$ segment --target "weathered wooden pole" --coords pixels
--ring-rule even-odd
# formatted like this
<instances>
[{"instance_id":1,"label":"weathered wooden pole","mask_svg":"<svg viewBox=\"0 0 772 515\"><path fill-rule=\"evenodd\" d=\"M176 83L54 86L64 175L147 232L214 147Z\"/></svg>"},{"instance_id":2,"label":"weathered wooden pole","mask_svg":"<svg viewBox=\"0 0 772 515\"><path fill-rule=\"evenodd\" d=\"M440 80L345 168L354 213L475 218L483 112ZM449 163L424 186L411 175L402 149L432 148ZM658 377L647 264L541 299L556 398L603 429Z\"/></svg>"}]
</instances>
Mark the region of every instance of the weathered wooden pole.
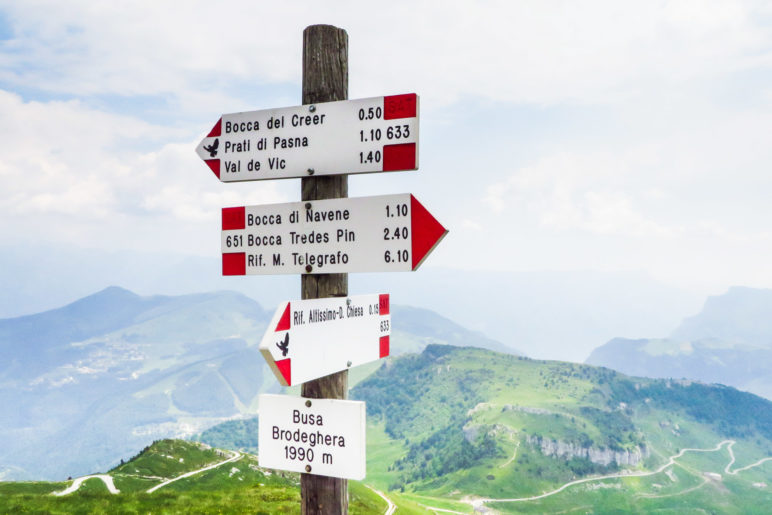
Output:
<instances>
[{"instance_id":1,"label":"weathered wooden pole","mask_svg":"<svg viewBox=\"0 0 772 515\"><path fill-rule=\"evenodd\" d=\"M302 104L314 104L348 99L348 39L346 31L330 25L312 25L305 29L303 35L303 55ZM301 473L301 514L348 514L348 499L347 480ZM348 295L348 274L309 274L301 276L302 299L309 299ZM344 198L348 196L347 175L333 175L314 177L309 169L309 177L302 179L302 200L313 203L315 199ZM347 398L348 372L344 371L302 384L302 397L343 399Z\"/></svg>"}]
</instances>

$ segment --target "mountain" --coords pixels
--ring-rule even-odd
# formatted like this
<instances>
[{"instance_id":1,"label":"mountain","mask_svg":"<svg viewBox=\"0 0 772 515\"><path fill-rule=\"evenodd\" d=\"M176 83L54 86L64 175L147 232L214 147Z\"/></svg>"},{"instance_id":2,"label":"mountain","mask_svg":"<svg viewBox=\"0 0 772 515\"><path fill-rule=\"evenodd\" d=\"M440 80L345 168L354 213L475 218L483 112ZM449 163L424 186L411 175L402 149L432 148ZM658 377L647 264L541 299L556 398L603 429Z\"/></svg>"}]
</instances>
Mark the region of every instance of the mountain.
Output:
<instances>
[{"instance_id":1,"label":"mountain","mask_svg":"<svg viewBox=\"0 0 772 515\"><path fill-rule=\"evenodd\" d=\"M596 511L677 512L686 506L695 511L752 513L772 500L772 402L725 386L627 377L612 370L564 362L540 361L482 350L431 345L420 354L391 359L375 373L352 390L351 397L368 402L368 481L398 498L419 500L424 505L465 512L471 507L516 512L554 512L582 509Z\"/></svg>"},{"instance_id":2,"label":"mountain","mask_svg":"<svg viewBox=\"0 0 772 515\"><path fill-rule=\"evenodd\" d=\"M141 296L119 287L111 287L62 307L37 314L0 320L0 403L6 408L0 422L0 479L56 479L108 468L122 457L137 451L150 439L190 436L222 421L253 416L257 413L257 393L281 390L257 349L272 312L240 293L226 291L178 296ZM504 346L474 331L469 331L430 311L393 305L392 355L421 350L430 343L474 345L504 350Z\"/></svg>"},{"instance_id":3,"label":"mountain","mask_svg":"<svg viewBox=\"0 0 772 515\"><path fill-rule=\"evenodd\" d=\"M772 349L772 289L759 289L744 287L732 287L725 294L708 298L699 314L686 318L676 330L671 334L672 338L690 341L708 338L763 348Z\"/></svg>"},{"instance_id":4,"label":"mountain","mask_svg":"<svg viewBox=\"0 0 772 515\"><path fill-rule=\"evenodd\" d=\"M730 385L772 399L772 290L733 287L724 295L709 298L701 311L697 315L687 318L667 338L649 339L636 339L616 338L594 350L586 362L591 364L609 367L627 374L651 377L693 379Z\"/></svg>"},{"instance_id":5,"label":"mountain","mask_svg":"<svg viewBox=\"0 0 772 515\"><path fill-rule=\"evenodd\" d=\"M6 478L59 478L105 468L144 445L149 438L189 434L224 419L256 411L258 392L275 384L256 347L269 315L255 302L239 294L224 292L173 297L140 297L124 289L112 287L61 308L38 314L0 321L0 398L7 409L0 421L0 437L6 444L0 447L0 474Z\"/></svg>"},{"instance_id":6,"label":"mountain","mask_svg":"<svg viewBox=\"0 0 772 515\"><path fill-rule=\"evenodd\" d=\"M732 388L686 381L657 380L629 377L605 368L563 362L534 360L480 349L430 345L420 353L388 358L376 372L355 386L349 397L367 401L367 475L365 482L384 492L399 508L414 513L460 512L549 513L585 511L604 513L681 513L685 510L715 513L762 513L772 498L772 402ZM220 424L201 436L202 441L230 441L236 448L257 445L248 433L256 433L258 418L245 422Z\"/></svg>"},{"instance_id":7,"label":"mountain","mask_svg":"<svg viewBox=\"0 0 772 515\"><path fill-rule=\"evenodd\" d=\"M463 270L434 267L429 261L416 274L368 273L350 274L350 293L390 292L393 304L425 307L468 329L481 332L491 338L534 357L575 361L583 361L599 343L621 335L637 337L666 334L677 325L685 313L696 312L704 300L703 296L666 285L641 272L629 271L607 272L582 270L568 271L493 271L473 270L474 263L463 263ZM298 297L300 289L298 276L222 277L219 253L204 257L163 253L103 251L58 245L53 252L50 245L35 246L0 243L0 318L51 309L112 284L119 284L141 294L180 295L203 291L235 290L267 306ZM502 268L512 265L502 261Z\"/></svg>"}]
</instances>

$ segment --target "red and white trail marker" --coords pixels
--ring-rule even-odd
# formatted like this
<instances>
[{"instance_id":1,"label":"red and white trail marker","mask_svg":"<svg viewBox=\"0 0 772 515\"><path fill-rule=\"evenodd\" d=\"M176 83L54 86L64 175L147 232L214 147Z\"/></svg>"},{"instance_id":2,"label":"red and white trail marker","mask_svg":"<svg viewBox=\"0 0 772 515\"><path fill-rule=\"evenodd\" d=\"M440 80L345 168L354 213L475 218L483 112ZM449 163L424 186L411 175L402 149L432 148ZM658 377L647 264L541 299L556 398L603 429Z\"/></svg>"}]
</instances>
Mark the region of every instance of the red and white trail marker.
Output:
<instances>
[{"instance_id":1,"label":"red and white trail marker","mask_svg":"<svg viewBox=\"0 0 772 515\"><path fill-rule=\"evenodd\" d=\"M410 194L334 199L256 206L223 208L221 242L223 275L241 275L412 271L417 269L448 231Z\"/></svg>"},{"instance_id":2,"label":"red and white trail marker","mask_svg":"<svg viewBox=\"0 0 772 515\"><path fill-rule=\"evenodd\" d=\"M281 303L271 321L259 347L260 351L282 386L293 386L389 356L390 321L389 294L370 294L357 296L291 301Z\"/></svg>"},{"instance_id":3,"label":"red and white trail marker","mask_svg":"<svg viewBox=\"0 0 772 515\"><path fill-rule=\"evenodd\" d=\"M341 101L222 115L208 134L197 146L196 151L218 178L224 182L278 179L316 175L347 174L411 170L418 169L419 98L415 93Z\"/></svg>"}]
</instances>

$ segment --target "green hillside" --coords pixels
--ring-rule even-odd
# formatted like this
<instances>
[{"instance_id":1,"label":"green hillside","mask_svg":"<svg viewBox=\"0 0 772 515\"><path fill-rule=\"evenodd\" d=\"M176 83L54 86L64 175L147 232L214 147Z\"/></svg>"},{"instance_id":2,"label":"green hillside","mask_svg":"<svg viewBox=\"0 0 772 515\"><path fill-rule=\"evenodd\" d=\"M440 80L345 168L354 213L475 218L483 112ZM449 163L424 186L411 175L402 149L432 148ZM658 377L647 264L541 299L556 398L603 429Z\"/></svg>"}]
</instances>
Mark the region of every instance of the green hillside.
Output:
<instances>
[{"instance_id":1,"label":"green hillside","mask_svg":"<svg viewBox=\"0 0 772 515\"><path fill-rule=\"evenodd\" d=\"M257 453L258 439L258 418L254 417L248 419L227 421L214 426L191 438L194 441L198 441L216 447Z\"/></svg>"},{"instance_id":2,"label":"green hillside","mask_svg":"<svg viewBox=\"0 0 772 515\"><path fill-rule=\"evenodd\" d=\"M74 482L0 482L0 513L44 513L59 514L82 513L158 513L179 514L238 513L251 514L300 513L299 475L260 469L256 456L211 448L207 445L177 440L162 440L153 443L136 456L108 472L119 492L112 495L103 481L97 478L86 479L77 491L64 496L53 496L52 492L61 492ZM350 482L350 514L383 513L387 504L371 490L357 482ZM168 483L154 491L148 491L167 481L219 463L220 465Z\"/></svg>"},{"instance_id":3,"label":"green hillside","mask_svg":"<svg viewBox=\"0 0 772 515\"><path fill-rule=\"evenodd\" d=\"M397 506L397 514L449 512L470 513L488 510L504 513L608 512L663 513L767 513L772 500L772 402L728 387L690 382L632 378L604 368L561 362L539 361L480 349L430 345L422 353L387 359L378 370L351 390L351 397L367 401L368 420L367 484L381 491ZM215 449L201 443L162 439L108 473L121 493L111 495L100 479L88 479L77 492L59 498L48 494L67 488L68 483L0 483L0 512L109 513L299 513L298 475L261 469L254 455ZM202 439L217 438L237 449L252 441L255 419L224 423L201 435ZM387 502L361 483L350 481L350 513L385 513ZM164 481L204 467L211 468L169 483Z\"/></svg>"},{"instance_id":4,"label":"green hillside","mask_svg":"<svg viewBox=\"0 0 772 515\"><path fill-rule=\"evenodd\" d=\"M394 359L356 387L350 396L368 402L368 481L398 499L465 512L482 505L506 512L552 512L584 507L603 510L649 511L653 510L678 511L687 506L714 512L750 512L772 504L772 459L738 471L772 455L772 402L723 386L631 378L606 369L570 363L539 361L477 349L430 346L423 353ZM479 499L520 499L511 502L485 501ZM629 475L596 481L592 477ZM546 494L542 499L522 500Z\"/></svg>"}]
</instances>

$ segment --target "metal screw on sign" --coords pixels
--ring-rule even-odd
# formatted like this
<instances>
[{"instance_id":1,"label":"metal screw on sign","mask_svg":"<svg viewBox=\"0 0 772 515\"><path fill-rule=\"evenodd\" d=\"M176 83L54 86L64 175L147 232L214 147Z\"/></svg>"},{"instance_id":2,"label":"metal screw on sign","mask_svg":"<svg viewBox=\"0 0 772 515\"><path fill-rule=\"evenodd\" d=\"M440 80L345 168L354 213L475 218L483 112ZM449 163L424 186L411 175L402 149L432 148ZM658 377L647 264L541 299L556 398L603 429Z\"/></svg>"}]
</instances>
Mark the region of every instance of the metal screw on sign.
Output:
<instances>
[{"instance_id":1,"label":"metal screw on sign","mask_svg":"<svg viewBox=\"0 0 772 515\"><path fill-rule=\"evenodd\" d=\"M312 468L310 465L306 465L305 469L307 473L310 472L311 472Z\"/></svg>"},{"instance_id":2,"label":"metal screw on sign","mask_svg":"<svg viewBox=\"0 0 772 515\"><path fill-rule=\"evenodd\" d=\"M311 400L306 400L305 404L307 408L312 406L312 404Z\"/></svg>"},{"instance_id":3,"label":"metal screw on sign","mask_svg":"<svg viewBox=\"0 0 772 515\"><path fill-rule=\"evenodd\" d=\"M310 105L309 107L309 111L313 113L316 109L315 105Z\"/></svg>"},{"instance_id":4,"label":"metal screw on sign","mask_svg":"<svg viewBox=\"0 0 772 515\"><path fill-rule=\"evenodd\" d=\"M312 265L306 265L305 269L307 273L309 273L311 272L313 268Z\"/></svg>"},{"instance_id":5,"label":"metal screw on sign","mask_svg":"<svg viewBox=\"0 0 772 515\"><path fill-rule=\"evenodd\" d=\"M309 168L307 171L308 175L313 175L315 172L316 171L312 168Z\"/></svg>"}]
</instances>

